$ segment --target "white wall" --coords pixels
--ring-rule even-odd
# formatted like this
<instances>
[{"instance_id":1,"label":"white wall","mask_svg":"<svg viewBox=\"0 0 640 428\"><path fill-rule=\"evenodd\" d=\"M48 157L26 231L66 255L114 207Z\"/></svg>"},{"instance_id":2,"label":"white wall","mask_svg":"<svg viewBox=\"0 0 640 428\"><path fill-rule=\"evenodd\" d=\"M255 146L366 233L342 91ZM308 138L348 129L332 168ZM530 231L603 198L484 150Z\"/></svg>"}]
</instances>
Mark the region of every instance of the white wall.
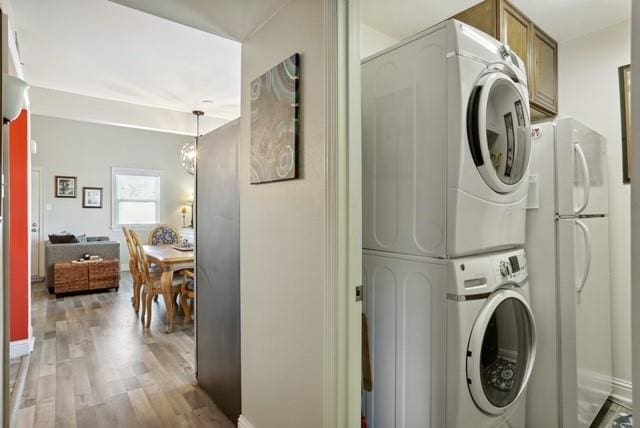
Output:
<instances>
[{"instance_id":1,"label":"white wall","mask_svg":"<svg viewBox=\"0 0 640 428\"><path fill-rule=\"evenodd\" d=\"M360 29L360 57L363 59L396 44L399 40L392 37L361 22Z\"/></svg>"},{"instance_id":2,"label":"white wall","mask_svg":"<svg viewBox=\"0 0 640 428\"><path fill-rule=\"evenodd\" d=\"M145 168L163 171L161 182L161 221L179 228L182 224L180 208L193 192L193 178L180 167L179 148L191 137L114 126L89 123L36 115L32 115L31 130L33 139L37 140L37 153L32 158L32 166L44 167L44 204L51 204L51 210L44 210L44 236L65 230L75 234L84 234L88 236L107 235L121 242L121 264L128 264L128 251L121 230L111 230L111 167ZM55 175L77 176L77 199L54 198L54 179ZM103 188L103 209L82 208L82 186Z\"/></svg>"},{"instance_id":3,"label":"white wall","mask_svg":"<svg viewBox=\"0 0 640 428\"><path fill-rule=\"evenodd\" d=\"M613 369L614 377L625 382L631 382L631 367L630 270L630 186L622 184L622 165L620 103L618 72L618 67L630 63L630 21L622 23L588 35L562 43L559 47L559 99L561 116L572 116L604 135L608 142L610 195L610 228L613 334Z\"/></svg>"},{"instance_id":4,"label":"white wall","mask_svg":"<svg viewBox=\"0 0 640 428\"><path fill-rule=\"evenodd\" d=\"M293 0L285 6L242 44L241 134L239 164L241 203L241 266L242 416L257 428L323 427L324 386L323 365L324 309L325 278L326 164L325 160L327 143L325 109L327 84L325 54L324 1L310 0ZM295 52L301 53L301 102L300 153L301 175L300 179L250 186L250 82Z\"/></svg>"}]
</instances>

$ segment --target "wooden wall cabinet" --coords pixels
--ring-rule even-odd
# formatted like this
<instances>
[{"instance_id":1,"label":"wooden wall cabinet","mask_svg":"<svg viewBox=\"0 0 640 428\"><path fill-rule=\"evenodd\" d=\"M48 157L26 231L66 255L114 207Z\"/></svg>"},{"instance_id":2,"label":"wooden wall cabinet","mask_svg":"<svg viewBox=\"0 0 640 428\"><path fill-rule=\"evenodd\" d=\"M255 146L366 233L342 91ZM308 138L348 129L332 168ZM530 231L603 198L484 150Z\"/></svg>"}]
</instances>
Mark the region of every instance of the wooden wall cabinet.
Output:
<instances>
[{"instance_id":1,"label":"wooden wall cabinet","mask_svg":"<svg viewBox=\"0 0 640 428\"><path fill-rule=\"evenodd\" d=\"M507 44L526 63L527 71L532 120L538 120L557 115L558 107L558 76L557 43L526 16L506 0L486 0L458 14L454 18L473 26Z\"/></svg>"}]
</instances>

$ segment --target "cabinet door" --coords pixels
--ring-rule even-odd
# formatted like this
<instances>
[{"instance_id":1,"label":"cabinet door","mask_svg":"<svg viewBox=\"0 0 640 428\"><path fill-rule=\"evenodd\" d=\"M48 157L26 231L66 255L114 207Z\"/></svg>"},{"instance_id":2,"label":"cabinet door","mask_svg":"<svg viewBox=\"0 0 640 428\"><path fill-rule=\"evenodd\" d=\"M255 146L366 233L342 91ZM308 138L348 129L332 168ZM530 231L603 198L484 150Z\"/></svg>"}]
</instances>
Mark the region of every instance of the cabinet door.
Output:
<instances>
[{"instance_id":1,"label":"cabinet door","mask_svg":"<svg viewBox=\"0 0 640 428\"><path fill-rule=\"evenodd\" d=\"M454 16L454 18L474 27L495 38L499 38L499 19L498 19L500 4L500 0L486 0Z\"/></svg>"},{"instance_id":2,"label":"cabinet door","mask_svg":"<svg viewBox=\"0 0 640 428\"><path fill-rule=\"evenodd\" d=\"M530 68L532 76L529 78L531 99L532 106L552 115L557 114L558 100L557 82L558 78L557 67L557 43L537 27L533 26L532 57L532 63Z\"/></svg>"},{"instance_id":3,"label":"cabinet door","mask_svg":"<svg viewBox=\"0 0 640 428\"><path fill-rule=\"evenodd\" d=\"M504 3L502 17L501 41L507 44L524 62L530 71L530 42L532 30L532 25L529 20L516 9L508 3ZM529 83L532 81L529 76Z\"/></svg>"}]
</instances>

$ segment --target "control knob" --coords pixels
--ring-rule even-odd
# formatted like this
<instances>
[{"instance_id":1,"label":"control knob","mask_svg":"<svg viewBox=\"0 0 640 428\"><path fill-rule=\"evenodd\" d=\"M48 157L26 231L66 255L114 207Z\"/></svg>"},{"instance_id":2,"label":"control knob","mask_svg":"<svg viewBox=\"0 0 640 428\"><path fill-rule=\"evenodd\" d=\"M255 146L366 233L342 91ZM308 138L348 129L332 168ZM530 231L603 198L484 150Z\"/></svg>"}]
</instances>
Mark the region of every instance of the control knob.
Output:
<instances>
[{"instance_id":1,"label":"control knob","mask_svg":"<svg viewBox=\"0 0 640 428\"><path fill-rule=\"evenodd\" d=\"M508 277L511 273L511 267L509 262L504 260L502 261L501 261L499 265L500 273L503 277Z\"/></svg>"},{"instance_id":2,"label":"control knob","mask_svg":"<svg viewBox=\"0 0 640 428\"><path fill-rule=\"evenodd\" d=\"M498 52L503 59L506 59L511 56L511 50L509 46L505 44L504 44L499 47Z\"/></svg>"}]
</instances>

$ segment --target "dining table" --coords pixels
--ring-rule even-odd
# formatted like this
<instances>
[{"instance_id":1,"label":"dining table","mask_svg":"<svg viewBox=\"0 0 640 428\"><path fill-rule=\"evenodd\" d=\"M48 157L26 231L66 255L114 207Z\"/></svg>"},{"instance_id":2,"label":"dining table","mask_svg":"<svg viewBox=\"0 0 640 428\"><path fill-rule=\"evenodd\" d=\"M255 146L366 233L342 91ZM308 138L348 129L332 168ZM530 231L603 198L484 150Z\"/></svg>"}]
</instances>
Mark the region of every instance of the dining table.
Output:
<instances>
[{"instance_id":1,"label":"dining table","mask_svg":"<svg viewBox=\"0 0 640 428\"><path fill-rule=\"evenodd\" d=\"M167 324L165 329L165 333L170 333L173 329L176 308L172 293L172 285L174 273L183 269L193 269L194 265L195 255L193 248L190 249L182 248L172 245L144 245L144 250L149 262L155 264L161 272L161 283L162 293L167 312Z\"/></svg>"}]
</instances>

